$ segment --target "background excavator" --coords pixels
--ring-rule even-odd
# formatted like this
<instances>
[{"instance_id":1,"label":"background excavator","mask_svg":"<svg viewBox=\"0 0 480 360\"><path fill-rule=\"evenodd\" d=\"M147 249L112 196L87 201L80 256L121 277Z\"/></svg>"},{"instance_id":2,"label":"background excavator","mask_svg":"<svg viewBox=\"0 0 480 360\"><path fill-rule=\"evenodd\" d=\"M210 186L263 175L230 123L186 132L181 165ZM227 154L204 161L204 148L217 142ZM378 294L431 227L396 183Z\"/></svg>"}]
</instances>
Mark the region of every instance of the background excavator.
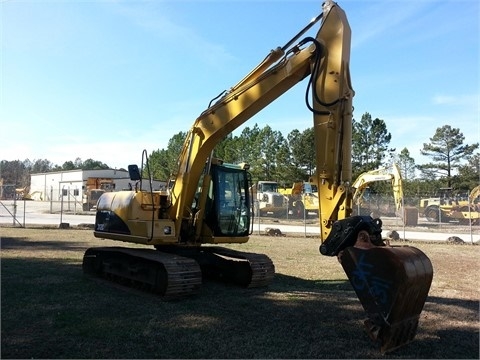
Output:
<instances>
[{"instance_id":1,"label":"background excavator","mask_svg":"<svg viewBox=\"0 0 480 360\"><path fill-rule=\"evenodd\" d=\"M84 255L83 268L85 273L109 278L151 290L166 298L187 296L197 292L204 276L211 276L249 287L266 286L274 276L274 263L265 255L231 250L217 244L246 243L253 229L251 181L248 164L230 165L213 156L215 147L221 140L303 79L308 78L306 104L313 114L316 154L316 175L314 179L318 189L321 238L320 253L329 256L337 256L367 313L367 332L380 346L382 352L390 351L411 341L415 335L420 314L428 294L433 275L432 264L425 254L413 247L387 247L381 239L381 222L365 216L352 216L351 162L352 90L349 68L351 33L345 13L336 3L328 1L323 4L323 11L285 45L274 50L242 80L219 97L195 121L188 134L178 160L178 169L172 188L161 192L141 188L142 171L149 173L148 159L141 167L129 166L131 179L139 184L133 190L105 193L98 200L94 233L96 237L150 246L88 248ZM321 24L315 37L300 38L320 20Z\"/></svg>"},{"instance_id":2,"label":"background excavator","mask_svg":"<svg viewBox=\"0 0 480 360\"><path fill-rule=\"evenodd\" d=\"M281 189L280 192L285 196L288 201L288 208L294 217L299 218L305 218L311 213L318 215L319 206L318 197L317 185L310 182L298 181L293 183L292 187L287 189Z\"/></svg>"},{"instance_id":3,"label":"background excavator","mask_svg":"<svg viewBox=\"0 0 480 360\"><path fill-rule=\"evenodd\" d=\"M362 198L369 185L375 182L382 181L390 181L391 183L395 205L394 208L395 215L401 215L404 225L409 226L416 226L418 223L418 209L414 207L405 205L403 199L403 182L400 170L397 164L393 163L391 170L385 168L365 172L358 176L352 185L355 190L353 198L353 202L357 215L360 215L367 210L369 214L379 214L381 211L370 206L367 208L362 205ZM387 209L382 209L386 212L391 212Z\"/></svg>"},{"instance_id":4,"label":"background excavator","mask_svg":"<svg viewBox=\"0 0 480 360\"><path fill-rule=\"evenodd\" d=\"M368 171L361 174L357 178L353 183L352 186L355 190L353 201L354 205L359 206L366 189L374 182L383 181L390 181L391 183L395 204L395 208L397 211L401 209L403 205L403 187L401 173L398 165L392 163L392 170L390 171L385 168Z\"/></svg>"},{"instance_id":5,"label":"background excavator","mask_svg":"<svg viewBox=\"0 0 480 360\"><path fill-rule=\"evenodd\" d=\"M367 212L368 214L377 213L376 209L365 206L363 197L367 188L373 183L380 181L390 181L392 186L393 195L395 206L395 211L400 211L403 205L403 187L401 174L397 165L393 163L391 172L386 168L367 171L359 175L352 185L354 193L353 198L353 214L361 215ZM317 187L309 182L298 181L293 183L292 187L287 189L282 189L279 191L289 199L289 208L294 209L292 212L296 217L303 218L308 213L318 213L319 204L318 203L318 194Z\"/></svg>"}]
</instances>

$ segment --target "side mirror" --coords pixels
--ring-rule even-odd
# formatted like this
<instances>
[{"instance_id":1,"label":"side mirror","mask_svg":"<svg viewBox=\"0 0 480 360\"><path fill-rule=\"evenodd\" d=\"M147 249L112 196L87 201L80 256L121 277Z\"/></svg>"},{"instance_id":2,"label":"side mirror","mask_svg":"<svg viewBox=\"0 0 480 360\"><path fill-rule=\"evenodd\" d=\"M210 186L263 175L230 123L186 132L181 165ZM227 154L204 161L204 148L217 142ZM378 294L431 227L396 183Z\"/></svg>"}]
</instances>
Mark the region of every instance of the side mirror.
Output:
<instances>
[{"instance_id":1,"label":"side mirror","mask_svg":"<svg viewBox=\"0 0 480 360\"><path fill-rule=\"evenodd\" d=\"M130 179L133 181L138 181L142 179L141 176L139 169L137 165L133 164L134 165L128 165L128 170Z\"/></svg>"}]
</instances>

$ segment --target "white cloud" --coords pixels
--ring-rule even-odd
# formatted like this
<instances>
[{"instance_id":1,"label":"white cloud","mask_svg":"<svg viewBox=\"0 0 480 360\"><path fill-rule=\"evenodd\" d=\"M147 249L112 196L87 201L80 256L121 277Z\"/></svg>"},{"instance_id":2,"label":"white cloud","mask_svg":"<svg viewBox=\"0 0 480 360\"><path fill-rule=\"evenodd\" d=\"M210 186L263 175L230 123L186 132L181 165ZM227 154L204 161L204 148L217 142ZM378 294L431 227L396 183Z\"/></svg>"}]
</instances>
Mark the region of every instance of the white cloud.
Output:
<instances>
[{"instance_id":1,"label":"white cloud","mask_svg":"<svg viewBox=\"0 0 480 360\"><path fill-rule=\"evenodd\" d=\"M353 40L352 47L356 47L368 42L372 42L373 39L382 37L388 29L394 28L398 26L403 27L406 23L410 23L416 14L421 14L424 7L428 5L428 2L408 1L371 1L362 5L361 15L356 18L361 19L358 24L353 24L356 30ZM363 6L368 3L370 6Z\"/></svg>"},{"instance_id":2,"label":"white cloud","mask_svg":"<svg viewBox=\"0 0 480 360\"><path fill-rule=\"evenodd\" d=\"M476 107L477 111L477 120L478 118L478 110L480 102L480 98L479 94L467 95L439 95L441 94L433 96L432 100L433 104L440 105L445 105L468 106L472 106L472 109Z\"/></svg>"},{"instance_id":3,"label":"white cloud","mask_svg":"<svg viewBox=\"0 0 480 360\"><path fill-rule=\"evenodd\" d=\"M137 26L144 29L158 38L172 46L177 47L179 43L183 49L186 50L193 56L213 66L221 64L234 58L231 54L227 52L225 48L200 36L195 29L179 22L178 23L171 20L176 18L175 14L170 13L168 8L163 6L162 2L141 3L141 6L135 3L116 3L115 10L124 16Z\"/></svg>"}]
</instances>

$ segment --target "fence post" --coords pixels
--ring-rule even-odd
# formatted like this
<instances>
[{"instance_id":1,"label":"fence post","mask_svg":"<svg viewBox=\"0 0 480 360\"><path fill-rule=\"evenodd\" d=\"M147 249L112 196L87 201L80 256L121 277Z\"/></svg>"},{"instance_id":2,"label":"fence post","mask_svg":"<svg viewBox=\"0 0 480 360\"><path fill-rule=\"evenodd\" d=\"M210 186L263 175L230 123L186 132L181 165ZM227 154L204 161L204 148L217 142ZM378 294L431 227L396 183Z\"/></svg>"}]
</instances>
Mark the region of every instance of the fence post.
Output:
<instances>
[{"instance_id":1,"label":"fence post","mask_svg":"<svg viewBox=\"0 0 480 360\"><path fill-rule=\"evenodd\" d=\"M61 202L60 219L60 227L62 227L63 221L63 203L64 195L63 190L64 192L64 186L62 187L61 196Z\"/></svg>"},{"instance_id":2,"label":"fence post","mask_svg":"<svg viewBox=\"0 0 480 360\"><path fill-rule=\"evenodd\" d=\"M305 239L307 235L307 231L306 216L307 213L305 203L302 204L304 204L303 209L304 225L304 237Z\"/></svg>"},{"instance_id":3,"label":"fence post","mask_svg":"<svg viewBox=\"0 0 480 360\"><path fill-rule=\"evenodd\" d=\"M24 196L24 203L23 218L23 228L25 228L25 223L26 219L25 221L26 215L26 200Z\"/></svg>"},{"instance_id":4,"label":"fence post","mask_svg":"<svg viewBox=\"0 0 480 360\"><path fill-rule=\"evenodd\" d=\"M16 194L14 194L13 211L13 217L12 221L13 221L12 225L15 226L16 217L17 209L17 203Z\"/></svg>"},{"instance_id":5,"label":"fence post","mask_svg":"<svg viewBox=\"0 0 480 360\"><path fill-rule=\"evenodd\" d=\"M441 208L439 205L438 209L439 221L439 229L443 228L442 227L442 215Z\"/></svg>"},{"instance_id":6,"label":"fence post","mask_svg":"<svg viewBox=\"0 0 480 360\"><path fill-rule=\"evenodd\" d=\"M470 233L471 243L473 246L474 242L473 240L472 223L473 221L472 216L470 203L468 207L469 211L469 223Z\"/></svg>"},{"instance_id":7,"label":"fence post","mask_svg":"<svg viewBox=\"0 0 480 360\"><path fill-rule=\"evenodd\" d=\"M67 199L68 211L72 210L70 208L70 187L66 188L69 190L67 190L68 192Z\"/></svg>"}]
</instances>

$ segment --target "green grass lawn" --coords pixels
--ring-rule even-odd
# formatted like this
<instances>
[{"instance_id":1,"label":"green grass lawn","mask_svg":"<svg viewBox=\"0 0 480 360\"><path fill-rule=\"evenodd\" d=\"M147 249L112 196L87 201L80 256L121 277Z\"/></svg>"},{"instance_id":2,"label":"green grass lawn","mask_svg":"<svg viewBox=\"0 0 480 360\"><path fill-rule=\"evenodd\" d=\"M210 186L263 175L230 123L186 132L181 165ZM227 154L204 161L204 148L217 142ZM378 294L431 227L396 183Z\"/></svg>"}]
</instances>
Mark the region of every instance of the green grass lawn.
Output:
<instances>
[{"instance_id":1,"label":"green grass lawn","mask_svg":"<svg viewBox=\"0 0 480 360\"><path fill-rule=\"evenodd\" d=\"M230 247L270 255L276 266L276 275L270 287L259 289L245 289L211 281L205 281L198 295L186 299L166 302L153 295L123 288L84 276L81 267L83 253L87 247L101 245L119 245L119 243L95 239L89 230L64 230L0 228L2 249L1 254L1 358L8 358L372 358L479 358L479 304L478 271L480 247L470 245L456 246L445 244L415 244L431 258L435 270L434 281L421 318L415 341L383 357L363 330L364 311L336 259L319 255L317 239L254 236L248 244Z\"/></svg>"}]
</instances>

